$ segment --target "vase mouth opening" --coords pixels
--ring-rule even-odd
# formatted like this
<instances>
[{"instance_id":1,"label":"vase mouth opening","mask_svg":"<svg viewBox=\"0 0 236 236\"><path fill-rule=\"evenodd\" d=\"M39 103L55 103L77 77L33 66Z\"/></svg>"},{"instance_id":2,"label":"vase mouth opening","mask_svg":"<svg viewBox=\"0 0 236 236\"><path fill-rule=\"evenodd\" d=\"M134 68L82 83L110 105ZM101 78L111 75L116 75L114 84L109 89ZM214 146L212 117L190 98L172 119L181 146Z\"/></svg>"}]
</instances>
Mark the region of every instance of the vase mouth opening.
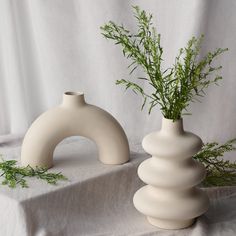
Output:
<instances>
[{"instance_id":1,"label":"vase mouth opening","mask_svg":"<svg viewBox=\"0 0 236 236\"><path fill-rule=\"evenodd\" d=\"M67 106L78 106L85 105L84 93L82 92L81 92L68 91L64 93L63 98L63 104Z\"/></svg>"},{"instance_id":2,"label":"vase mouth opening","mask_svg":"<svg viewBox=\"0 0 236 236\"><path fill-rule=\"evenodd\" d=\"M65 95L70 96L83 96L84 94L84 93L79 91L77 92L72 91L68 91L64 93Z\"/></svg>"}]
</instances>

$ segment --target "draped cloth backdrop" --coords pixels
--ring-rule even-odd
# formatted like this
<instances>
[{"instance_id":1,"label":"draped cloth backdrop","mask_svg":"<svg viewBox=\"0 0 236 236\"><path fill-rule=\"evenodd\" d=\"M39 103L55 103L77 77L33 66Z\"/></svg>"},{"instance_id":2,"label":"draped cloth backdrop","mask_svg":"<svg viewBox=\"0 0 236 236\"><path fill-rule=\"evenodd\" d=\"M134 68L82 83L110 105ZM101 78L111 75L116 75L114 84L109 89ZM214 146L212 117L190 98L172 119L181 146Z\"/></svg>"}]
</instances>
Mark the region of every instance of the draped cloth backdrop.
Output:
<instances>
[{"instance_id":1,"label":"draped cloth backdrop","mask_svg":"<svg viewBox=\"0 0 236 236\"><path fill-rule=\"evenodd\" d=\"M99 27L109 20L121 23L134 30L136 22L132 15L132 5L137 5L154 15L154 23L162 37L162 43L164 50L164 67L173 64L175 56L179 48L185 46L187 40L194 35L198 36L203 33L205 37L201 53L205 53L218 47L228 47L229 51L216 61L223 66L222 73L224 80L220 82L220 86L212 86L207 92L201 103L194 103L188 108L193 115L184 117L185 127L201 136L204 141L225 141L236 136L236 46L235 42L236 34L236 2L232 0L180 0L147 0L143 1L93 0L20 0L0 0L0 135L23 135L32 122L39 114L61 102L63 92L68 90L84 91L87 102L100 106L114 115L124 127L130 141L140 142L145 134L160 128L161 122L161 113L157 107L149 116L146 110L140 111L142 99L130 91L124 92L124 89L115 85L115 80L130 77L127 68L128 62L123 57L119 47L106 40L101 36ZM131 76L140 76L142 71L138 70ZM235 159L235 155L231 154L228 158Z\"/></svg>"}]
</instances>

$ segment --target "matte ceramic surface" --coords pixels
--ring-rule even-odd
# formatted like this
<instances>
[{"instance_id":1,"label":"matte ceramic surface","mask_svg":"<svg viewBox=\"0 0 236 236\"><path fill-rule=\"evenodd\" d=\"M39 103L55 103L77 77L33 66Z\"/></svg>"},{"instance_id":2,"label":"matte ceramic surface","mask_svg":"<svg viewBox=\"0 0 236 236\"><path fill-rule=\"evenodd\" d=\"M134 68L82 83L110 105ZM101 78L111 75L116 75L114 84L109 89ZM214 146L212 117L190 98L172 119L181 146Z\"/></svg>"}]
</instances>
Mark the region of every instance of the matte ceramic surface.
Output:
<instances>
[{"instance_id":1,"label":"matte ceramic surface","mask_svg":"<svg viewBox=\"0 0 236 236\"><path fill-rule=\"evenodd\" d=\"M148 184L137 191L134 196L133 201L136 208L142 213L147 216L148 221L155 226L166 229L178 229L187 227L193 223L195 218L203 213L208 209L209 201L205 192L195 186L199 184L205 177L205 169L202 164L192 159L192 156L201 149L202 143L201 139L197 136L189 132L185 132L183 128L183 123L182 119L174 122L170 120L163 118L161 131L149 134L144 138L142 143L144 150L153 156L141 163L138 169L138 174L141 180Z\"/></svg>"},{"instance_id":2,"label":"matte ceramic surface","mask_svg":"<svg viewBox=\"0 0 236 236\"><path fill-rule=\"evenodd\" d=\"M25 136L22 147L21 160L22 165L29 165L33 167L39 166L40 167L52 167L53 163L53 152L58 143L67 137L72 136L83 136L92 140L97 144L100 161L106 164L121 164L127 162L129 159L129 147L127 138L124 131L120 125L115 119L115 118L105 111L95 106L88 104L85 102L83 93L66 92L63 96L63 103L59 106L48 111L41 115L31 126Z\"/></svg>"}]
</instances>

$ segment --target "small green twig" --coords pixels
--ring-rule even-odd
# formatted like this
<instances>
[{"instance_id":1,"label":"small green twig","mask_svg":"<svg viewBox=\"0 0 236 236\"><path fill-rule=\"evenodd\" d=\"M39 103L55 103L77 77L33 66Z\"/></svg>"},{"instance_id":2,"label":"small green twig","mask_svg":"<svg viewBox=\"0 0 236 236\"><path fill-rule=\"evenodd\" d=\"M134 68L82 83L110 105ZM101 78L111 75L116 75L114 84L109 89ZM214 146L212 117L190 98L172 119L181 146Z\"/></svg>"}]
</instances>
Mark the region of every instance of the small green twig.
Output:
<instances>
[{"instance_id":1,"label":"small green twig","mask_svg":"<svg viewBox=\"0 0 236 236\"><path fill-rule=\"evenodd\" d=\"M28 186L27 182L25 178L28 177L35 177L39 179L43 180L50 184L56 185L58 181L63 180L67 180L67 179L63 174L59 173L49 173L47 169L46 168L42 168L36 167L35 169L30 166L24 167L18 167L17 165L17 161L15 160L2 160L0 163L0 167L1 177L3 177L2 185L6 185L11 188L15 188L18 184L19 185L23 188L27 188Z\"/></svg>"},{"instance_id":2,"label":"small green twig","mask_svg":"<svg viewBox=\"0 0 236 236\"><path fill-rule=\"evenodd\" d=\"M201 151L196 154L193 158L197 160L203 164L206 168L207 172L206 177L203 183L203 185L207 187L214 186L229 186L236 185L236 162L231 162L228 160L224 160L223 157L225 153L236 150L236 139L232 139L221 145L216 142L208 143L205 144L201 150Z\"/></svg>"}]
</instances>

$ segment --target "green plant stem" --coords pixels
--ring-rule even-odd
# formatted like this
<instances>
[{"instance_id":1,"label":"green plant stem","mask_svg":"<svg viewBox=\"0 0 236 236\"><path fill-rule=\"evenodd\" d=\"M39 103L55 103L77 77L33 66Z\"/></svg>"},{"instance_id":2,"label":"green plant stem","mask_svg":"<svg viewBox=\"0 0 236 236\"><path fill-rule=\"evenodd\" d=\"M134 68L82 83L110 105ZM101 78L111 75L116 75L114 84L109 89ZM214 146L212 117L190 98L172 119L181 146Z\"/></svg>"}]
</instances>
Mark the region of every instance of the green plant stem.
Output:
<instances>
[{"instance_id":1,"label":"green plant stem","mask_svg":"<svg viewBox=\"0 0 236 236\"><path fill-rule=\"evenodd\" d=\"M133 33L122 25L119 25L111 21L101 27L102 35L106 38L113 41L116 45L120 45L124 56L132 63L128 66L131 75L140 66L146 75L146 78L138 78L137 82L125 79L117 80L115 84L123 85L128 89L132 89L135 93L140 94L143 98L142 110L147 102L149 102L149 114L155 106L159 105L162 113L165 118L175 120L179 119L182 115L189 114L185 112L191 102L198 101L198 98L204 96L206 88L211 84L215 84L223 78L216 73L223 67L214 65L215 59L229 49L224 49L218 48L212 52L208 52L205 56L200 57L201 44L203 37L198 38L192 37L188 42L186 47L180 49L178 54L175 59L174 65L165 69L162 68L163 56L163 49L161 45L161 36L153 26L151 14L147 14L144 10L140 10L139 6L133 6L135 19L136 17L138 29L137 32ZM151 88L147 92L138 84L138 80L144 80Z\"/></svg>"},{"instance_id":2,"label":"green plant stem","mask_svg":"<svg viewBox=\"0 0 236 236\"><path fill-rule=\"evenodd\" d=\"M235 143L236 143L236 139L232 139L221 145L216 142L208 143L205 144L201 150L201 151L196 154L193 158L197 160L202 163L205 167L207 171L206 177L203 183L203 185L207 187L216 186L227 186L236 185L236 162L231 162L228 160L224 160L223 157L225 153L230 152L236 150Z\"/></svg>"},{"instance_id":3,"label":"green plant stem","mask_svg":"<svg viewBox=\"0 0 236 236\"><path fill-rule=\"evenodd\" d=\"M35 177L39 179L43 180L50 184L56 185L58 181L63 180L68 180L65 176L60 173L49 173L47 169L46 168L42 168L36 167L35 169L29 166L25 167L19 167L16 165L18 161L14 160L2 160L0 163L0 171L1 175L4 179L2 182L3 185L7 185L11 188L15 188L18 184L19 185L24 188L27 188L28 186L27 182L25 178L28 177Z\"/></svg>"}]
</instances>

